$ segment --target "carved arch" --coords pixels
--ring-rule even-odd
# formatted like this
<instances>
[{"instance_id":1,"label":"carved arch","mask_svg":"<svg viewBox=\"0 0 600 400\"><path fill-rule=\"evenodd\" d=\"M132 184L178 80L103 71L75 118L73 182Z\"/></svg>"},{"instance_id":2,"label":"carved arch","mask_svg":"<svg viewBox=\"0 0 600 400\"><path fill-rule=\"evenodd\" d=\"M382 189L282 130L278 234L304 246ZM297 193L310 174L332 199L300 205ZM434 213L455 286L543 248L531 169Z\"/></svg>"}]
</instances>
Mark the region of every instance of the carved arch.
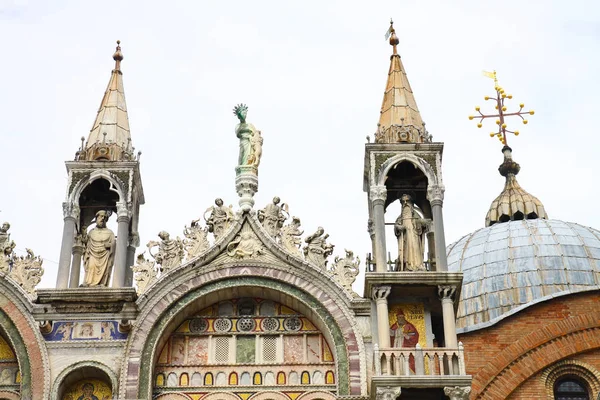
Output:
<instances>
[{"instance_id":1,"label":"carved arch","mask_svg":"<svg viewBox=\"0 0 600 400\"><path fill-rule=\"evenodd\" d=\"M409 162L424 173L428 181L428 187L439 184L437 176L433 167L423 159L413 154L407 153L403 153L394 156L388 159L383 163L378 171L376 171L377 177L377 185L385 185L385 180L387 175L394 166L404 161Z\"/></svg>"},{"instance_id":2,"label":"carved arch","mask_svg":"<svg viewBox=\"0 0 600 400\"><path fill-rule=\"evenodd\" d=\"M584 380L588 385L592 392L592 396L590 398L600 394L600 371L588 364L577 360L564 360L553 365L544 371L540 378L544 381L548 398L553 398L554 394L554 387L557 380L567 375L575 376Z\"/></svg>"},{"instance_id":3,"label":"carved arch","mask_svg":"<svg viewBox=\"0 0 600 400\"><path fill-rule=\"evenodd\" d=\"M54 383L51 395L51 400L59 400L59 392L63 387L63 383L67 377L73 373L87 368L91 369L95 369L103 373L109 378L113 395L114 396L118 391L118 380L115 374L109 367L102 363L94 361L82 361L68 366L59 373Z\"/></svg>"},{"instance_id":4,"label":"carved arch","mask_svg":"<svg viewBox=\"0 0 600 400\"><path fill-rule=\"evenodd\" d=\"M69 195L69 201L78 204L79 198L84 189L98 179L105 179L112 185L110 190L116 192L119 196L119 201L124 202L128 201L124 187L125 183L120 180L107 170L96 170L91 173L90 176L85 179L80 180L76 185Z\"/></svg>"},{"instance_id":5,"label":"carved arch","mask_svg":"<svg viewBox=\"0 0 600 400\"><path fill-rule=\"evenodd\" d=\"M311 291L303 290L302 286L315 285L311 282L306 282L298 277L290 278L282 276L282 281L266 277L240 276L240 270L248 267L226 268L222 266L216 271L229 275L223 277L213 276L213 281L202 286L193 280L170 290L160 303L152 306L152 312L145 317L139 319L142 323L136 327L130 336L126 352L125 363L122 370L121 398L149 398L152 388L151 375L160 349L168 337L168 332L178 326L188 314L191 305L199 310L213 302L214 298L246 288L257 288L278 297L279 301L301 311L308 310L307 315L320 329L329 342L336 361L338 378L336 383L340 395L359 395L362 391L362 375L365 371L361 367L359 348L360 338L355 332L355 324L346 317L326 293L319 293L320 298L314 296ZM263 267L264 271L273 273L270 269ZM350 363L350 356L358 361ZM140 357L147 361L139 364ZM290 285L289 280L293 280L295 285Z\"/></svg>"},{"instance_id":6,"label":"carved arch","mask_svg":"<svg viewBox=\"0 0 600 400\"><path fill-rule=\"evenodd\" d=\"M47 352L37 322L31 317L32 305L22 289L6 279L0 279L0 326L16 355L21 377L21 389L20 398L48 398L50 390L50 370Z\"/></svg>"},{"instance_id":7,"label":"carved arch","mask_svg":"<svg viewBox=\"0 0 600 400\"><path fill-rule=\"evenodd\" d=\"M306 393L300 396L297 400L335 400L336 398L332 393L323 391L318 391L320 392L312 392Z\"/></svg>"}]
</instances>

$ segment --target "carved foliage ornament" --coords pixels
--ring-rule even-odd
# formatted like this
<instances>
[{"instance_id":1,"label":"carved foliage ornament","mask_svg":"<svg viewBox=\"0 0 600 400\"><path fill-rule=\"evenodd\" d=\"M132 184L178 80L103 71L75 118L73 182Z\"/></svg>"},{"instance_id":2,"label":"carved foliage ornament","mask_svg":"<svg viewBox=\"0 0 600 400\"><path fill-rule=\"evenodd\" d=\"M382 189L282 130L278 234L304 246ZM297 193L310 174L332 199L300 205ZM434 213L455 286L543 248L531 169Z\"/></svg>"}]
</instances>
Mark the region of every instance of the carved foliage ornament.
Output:
<instances>
[{"instance_id":1,"label":"carved foliage ornament","mask_svg":"<svg viewBox=\"0 0 600 400\"><path fill-rule=\"evenodd\" d=\"M444 390L444 394L450 398L450 400L468 400L471 389L470 387L460 387L457 386L453 387L445 387Z\"/></svg>"},{"instance_id":2,"label":"carved foliage ornament","mask_svg":"<svg viewBox=\"0 0 600 400\"><path fill-rule=\"evenodd\" d=\"M35 287L41 280L44 270L42 266L43 261L41 257L35 255L31 249L26 249L26 256L17 256L14 252L16 245L15 241L10 240L10 235L8 231L11 225L5 221L0 228L0 271L8 276L28 293L33 294Z\"/></svg>"},{"instance_id":3,"label":"carved foliage ornament","mask_svg":"<svg viewBox=\"0 0 600 400\"><path fill-rule=\"evenodd\" d=\"M360 259L358 257L354 258L353 251L345 250L346 256L343 258L336 256L335 261L330 271L337 282L345 289L356 297L359 295L353 291L352 286L359 272Z\"/></svg>"},{"instance_id":4,"label":"carved foliage ornament","mask_svg":"<svg viewBox=\"0 0 600 400\"><path fill-rule=\"evenodd\" d=\"M401 388L399 387L393 387L387 386L389 387L378 387L376 391L376 400L396 400L401 393Z\"/></svg>"}]
</instances>

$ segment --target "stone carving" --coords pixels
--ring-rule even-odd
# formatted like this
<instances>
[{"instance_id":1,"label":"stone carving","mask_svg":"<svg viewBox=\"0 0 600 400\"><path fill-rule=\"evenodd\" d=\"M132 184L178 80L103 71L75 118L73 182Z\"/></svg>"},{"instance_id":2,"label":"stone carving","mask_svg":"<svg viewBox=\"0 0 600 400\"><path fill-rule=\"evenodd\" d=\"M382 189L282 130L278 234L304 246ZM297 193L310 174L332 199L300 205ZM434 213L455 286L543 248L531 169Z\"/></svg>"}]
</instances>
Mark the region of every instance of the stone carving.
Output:
<instances>
[{"instance_id":1,"label":"stone carving","mask_svg":"<svg viewBox=\"0 0 600 400\"><path fill-rule=\"evenodd\" d=\"M114 260L115 244L115 234L106 225L109 216L106 210L101 210L96 213L95 218L96 225L87 235L87 242L84 257L84 272L85 270L84 282L81 286L87 287L90 286L108 286Z\"/></svg>"},{"instance_id":2,"label":"stone carving","mask_svg":"<svg viewBox=\"0 0 600 400\"><path fill-rule=\"evenodd\" d=\"M137 287L137 293L140 294L144 292L146 288L155 282L158 278L158 272L155 265L155 261L151 261L145 258L143 253L137 256L137 260L135 265L131 267L134 273L134 277Z\"/></svg>"},{"instance_id":3,"label":"stone carving","mask_svg":"<svg viewBox=\"0 0 600 400\"><path fill-rule=\"evenodd\" d=\"M0 228L0 250L3 250L10 240L10 235L8 232L9 228L10 230L10 225L8 222L4 222Z\"/></svg>"},{"instance_id":4,"label":"stone carving","mask_svg":"<svg viewBox=\"0 0 600 400\"><path fill-rule=\"evenodd\" d=\"M251 144L251 151L248 160L247 164L255 167L256 169L260 165L261 155L262 157L262 152L263 138L260 130L253 129L253 134L250 140Z\"/></svg>"},{"instance_id":5,"label":"stone carving","mask_svg":"<svg viewBox=\"0 0 600 400\"><path fill-rule=\"evenodd\" d=\"M460 387L456 386L454 387L445 387L444 390L444 394L450 398L450 400L468 400L470 395L471 389L470 387Z\"/></svg>"},{"instance_id":6,"label":"stone carving","mask_svg":"<svg viewBox=\"0 0 600 400\"><path fill-rule=\"evenodd\" d=\"M183 243L179 237L175 239L170 239L169 233L165 231L161 231L158 235L161 240L160 242L154 241L150 241L147 245L149 253L161 267L160 269L163 274L174 268L180 265L184 256ZM151 250L155 247L158 247L158 253L153 254Z\"/></svg>"},{"instance_id":7,"label":"stone carving","mask_svg":"<svg viewBox=\"0 0 600 400\"><path fill-rule=\"evenodd\" d=\"M10 234L7 232L10 228L10 224L5 221L0 229L0 272L8 273L12 262L13 254L14 249L16 246L15 242L10 240Z\"/></svg>"},{"instance_id":8,"label":"stone carving","mask_svg":"<svg viewBox=\"0 0 600 400\"><path fill-rule=\"evenodd\" d=\"M263 209L258 211L258 218L270 236L274 238L278 237L285 221L289 217L287 204L283 203L280 207L280 197L275 196L271 204L269 204Z\"/></svg>"},{"instance_id":9,"label":"stone carving","mask_svg":"<svg viewBox=\"0 0 600 400\"><path fill-rule=\"evenodd\" d=\"M292 221L287 225L281 228L281 235L280 240L283 247L290 253L296 255L300 255L301 240L301 236L305 231L300 230L301 220L297 217L292 217Z\"/></svg>"},{"instance_id":10,"label":"stone carving","mask_svg":"<svg viewBox=\"0 0 600 400\"><path fill-rule=\"evenodd\" d=\"M208 228L199 226L199 220L193 220L190 225L190 227L185 226L184 231L185 238L183 241L184 247L187 254L186 259L188 260L192 259L206 250L211 246L207 238Z\"/></svg>"},{"instance_id":11,"label":"stone carving","mask_svg":"<svg viewBox=\"0 0 600 400\"><path fill-rule=\"evenodd\" d=\"M396 270L401 271L407 270L412 271L425 270L424 259L424 239L425 233L429 226L429 222L421 217L414 208L414 205L411 196L405 194L401 196L402 209L401 214L396 220L394 227L394 231L398 241L398 257L396 263Z\"/></svg>"},{"instance_id":12,"label":"stone carving","mask_svg":"<svg viewBox=\"0 0 600 400\"><path fill-rule=\"evenodd\" d=\"M263 246L259 239L254 236L249 230L238 234L234 240L227 245L227 254L231 257L239 259L248 258L256 258L265 253Z\"/></svg>"},{"instance_id":13,"label":"stone carving","mask_svg":"<svg viewBox=\"0 0 600 400\"><path fill-rule=\"evenodd\" d=\"M306 245L303 250L305 255L306 261L311 263L320 268L325 270L327 262L327 258L333 253L334 245L327 243L328 234L323 235L325 230L321 227L318 227L317 231L313 234L305 238Z\"/></svg>"},{"instance_id":14,"label":"stone carving","mask_svg":"<svg viewBox=\"0 0 600 400\"><path fill-rule=\"evenodd\" d=\"M396 400L401 393L401 388L399 387L392 387L388 386L386 387L378 387L376 391L376 400Z\"/></svg>"},{"instance_id":15,"label":"stone carving","mask_svg":"<svg viewBox=\"0 0 600 400\"><path fill-rule=\"evenodd\" d=\"M234 217L232 206L226 207L223 204L223 200L218 197L215 201L215 206L212 206L207 209L204 214L204 218L209 232L212 232L217 241L230 225ZM207 219L206 215L209 211L211 213Z\"/></svg>"},{"instance_id":16,"label":"stone carving","mask_svg":"<svg viewBox=\"0 0 600 400\"><path fill-rule=\"evenodd\" d=\"M34 292L36 286L41 280L44 270L42 266L43 261L41 257L35 255L32 250L26 249L27 256L13 257L12 260L12 267L9 276L27 292L31 294Z\"/></svg>"},{"instance_id":17,"label":"stone carving","mask_svg":"<svg viewBox=\"0 0 600 400\"><path fill-rule=\"evenodd\" d=\"M336 280L339 282L342 287L355 296L359 296L353 291L352 286L359 272L360 259L357 257L355 259L352 251L345 249L346 254L345 258L335 257L335 261L331 269L331 272Z\"/></svg>"},{"instance_id":18,"label":"stone carving","mask_svg":"<svg viewBox=\"0 0 600 400\"><path fill-rule=\"evenodd\" d=\"M250 124L246 123L246 119L248 108L246 104L240 104L235 107L233 111L240 122L237 126L235 131L237 136L240 141L238 164L240 166L249 164L248 161L250 157L252 148L251 139L254 133L254 127Z\"/></svg>"},{"instance_id":19,"label":"stone carving","mask_svg":"<svg viewBox=\"0 0 600 400\"><path fill-rule=\"evenodd\" d=\"M454 296L456 291L456 287L451 285L439 285L438 288L438 295L441 300L445 299L449 299L453 301L454 301Z\"/></svg>"}]
</instances>

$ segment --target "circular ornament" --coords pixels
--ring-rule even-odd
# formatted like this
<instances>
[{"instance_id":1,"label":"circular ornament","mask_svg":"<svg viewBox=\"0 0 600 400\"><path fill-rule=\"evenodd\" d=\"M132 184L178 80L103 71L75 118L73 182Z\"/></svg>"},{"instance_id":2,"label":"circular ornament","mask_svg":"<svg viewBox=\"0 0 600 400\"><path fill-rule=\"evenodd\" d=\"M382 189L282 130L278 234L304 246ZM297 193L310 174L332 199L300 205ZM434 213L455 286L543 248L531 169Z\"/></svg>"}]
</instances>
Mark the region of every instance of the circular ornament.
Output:
<instances>
[{"instance_id":1,"label":"circular ornament","mask_svg":"<svg viewBox=\"0 0 600 400\"><path fill-rule=\"evenodd\" d=\"M301 320L297 317L289 317L291 318L286 318L284 321L284 326L287 331L299 331L301 328L302 324Z\"/></svg>"},{"instance_id":2,"label":"circular ornament","mask_svg":"<svg viewBox=\"0 0 600 400\"><path fill-rule=\"evenodd\" d=\"M198 333L205 332L208 328L208 321L204 318L194 318L190 320L189 325L189 329L191 333Z\"/></svg>"},{"instance_id":3,"label":"circular ornament","mask_svg":"<svg viewBox=\"0 0 600 400\"><path fill-rule=\"evenodd\" d=\"M256 324L253 318L242 318L237 321L237 327L239 331L246 332L253 331L255 328Z\"/></svg>"},{"instance_id":4,"label":"circular ornament","mask_svg":"<svg viewBox=\"0 0 600 400\"><path fill-rule=\"evenodd\" d=\"M264 318L261 323L262 330L265 331L276 331L279 327L279 322L276 318L268 317L269 318Z\"/></svg>"},{"instance_id":5,"label":"circular ornament","mask_svg":"<svg viewBox=\"0 0 600 400\"><path fill-rule=\"evenodd\" d=\"M232 327L232 323L230 319L223 318L219 318L214 321L214 327L215 331L220 332L226 332L230 331Z\"/></svg>"}]
</instances>

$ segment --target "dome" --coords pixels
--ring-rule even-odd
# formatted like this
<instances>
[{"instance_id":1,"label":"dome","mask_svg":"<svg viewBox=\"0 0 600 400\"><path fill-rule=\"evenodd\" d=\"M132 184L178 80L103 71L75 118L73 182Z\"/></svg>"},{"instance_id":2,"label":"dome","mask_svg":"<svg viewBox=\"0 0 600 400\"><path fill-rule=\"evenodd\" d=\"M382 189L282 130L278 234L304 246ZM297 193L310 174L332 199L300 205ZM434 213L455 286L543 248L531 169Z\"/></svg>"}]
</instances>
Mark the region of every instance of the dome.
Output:
<instances>
[{"instance_id":1,"label":"dome","mask_svg":"<svg viewBox=\"0 0 600 400\"><path fill-rule=\"evenodd\" d=\"M573 223L554 220L533 219L504 222L480 229L462 238L447 248L449 272L464 272L463 285L457 313L457 326L460 332L466 332L490 326L508 316L536 303L558 296L600 288L600 231Z\"/></svg>"}]
</instances>

